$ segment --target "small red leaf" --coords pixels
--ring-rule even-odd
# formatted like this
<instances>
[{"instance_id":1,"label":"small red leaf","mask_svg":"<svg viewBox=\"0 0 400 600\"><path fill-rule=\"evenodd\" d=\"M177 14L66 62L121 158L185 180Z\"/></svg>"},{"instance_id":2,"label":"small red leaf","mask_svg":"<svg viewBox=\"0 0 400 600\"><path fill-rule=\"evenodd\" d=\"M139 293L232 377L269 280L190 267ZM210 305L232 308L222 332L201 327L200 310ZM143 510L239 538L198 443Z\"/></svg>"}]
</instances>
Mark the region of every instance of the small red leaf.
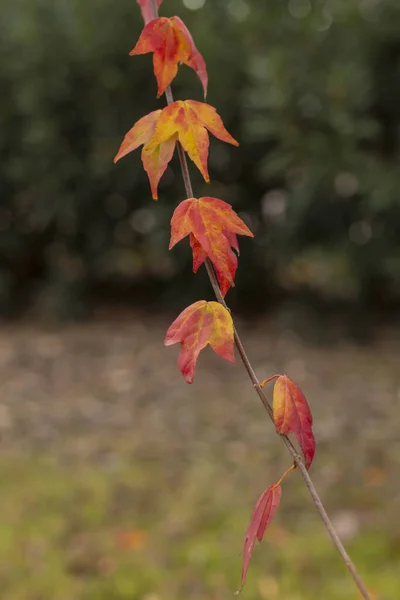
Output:
<instances>
[{"instance_id":1,"label":"small red leaf","mask_svg":"<svg viewBox=\"0 0 400 600\"><path fill-rule=\"evenodd\" d=\"M314 457L316 444L312 428L312 415L306 399L299 387L289 378L285 375L280 375L276 381L273 394L273 405L274 419L277 432L283 434L293 433L297 440L304 455L306 467L309 469Z\"/></svg>"},{"instance_id":2,"label":"small red leaf","mask_svg":"<svg viewBox=\"0 0 400 600\"><path fill-rule=\"evenodd\" d=\"M257 501L251 519L250 523L246 531L244 545L242 571L241 584L244 585L245 579L256 539L261 542L266 530L270 524L279 505L281 497L282 489L280 485L271 485L263 492Z\"/></svg>"},{"instance_id":3,"label":"small red leaf","mask_svg":"<svg viewBox=\"0 0 400 600\"><path fill-rule=\"evenodd\" d=\"M138 5L139 4L145 24L146 24L154 18L153 15L152 11L151 0L137 0ZM161 4L163 0L157 0L157 6L159 7Z\"/></svg>"},{"instance_id":4,"label":"small red leaf","mask_svg":"<svg viewBox=\"0 0 400 600\"><path fill-rule=\"evenodd\" d=\"M224 296L233 284L238 264L237 256L232 250L232 246L238 252L237 234L254 237L252 233L229 204L219 199L208 197L198 199L190 198L181 202L175 210L171 222L171 232L170 249L183 238L190 234L190 243L193 253L193 269L195 273L207 257L212 261L220 284L221 291Z\"/></svg>"},{"instance_id":5,"label":"small red leaf","mask_svg":"<svg viewBox=\"0 0 400 600\"><path fill-rule=\"evenodd\" d=\"M187 384L193 382L195 369L198 356L201 350L209 344L218 355L234 364L234 335L232 318L228 310L216 302L208 302L203 300L195 303L186 308L177 318L168 329L164 343L168 346L180 342L182 346L178 361L179 368Z\"/></svg>"},{"instance_id":6,"label":"small red leaf","mask_svg":"<svg viewBox=\"0 0 400 600\"><path fill-rule=\"evenodd\" d=\"M150 21L144 28L134 49L130 52L131 56L153 52L153 66L158 85L158 97L162 94L176 76L179 64L183 63L192 68L198 75L202 83L205 97L207 92L208 79L205 61L195 45L192 36L181 19L175 16L170 18L162 17Z\"/></svg>"}]
</instances>

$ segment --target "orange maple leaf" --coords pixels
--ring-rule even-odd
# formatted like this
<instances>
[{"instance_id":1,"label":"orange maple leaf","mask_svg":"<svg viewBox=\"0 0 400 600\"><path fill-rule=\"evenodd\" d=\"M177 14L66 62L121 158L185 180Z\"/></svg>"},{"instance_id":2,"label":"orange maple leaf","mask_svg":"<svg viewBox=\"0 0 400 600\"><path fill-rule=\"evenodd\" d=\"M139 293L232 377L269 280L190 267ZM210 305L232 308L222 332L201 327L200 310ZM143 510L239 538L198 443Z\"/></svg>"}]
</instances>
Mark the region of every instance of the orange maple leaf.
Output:
<instances>
[{"instance_id":1,"label":"orange maple leaf","mask_svg":"<svg viewBox=\"0 0 400 600\"><path fill-rule=\"evenodd\" d=\"M142 161L150 181L153 199L158 199L157 186L173 155L176 143L178 139L202 173L207 182L209 181L207 163L209 140L206 128L210 130L215 136L231 144L238 145L224 127L221 119L214 108L207 104L188 100L175 102L161 110L153 111L138 121L126 135L114 160L115 163L127 154L143 144Z\"/></svg>"},{"instance_id":2,"label":"orange maple leaf","mask_svg":"<svg viewBox=\"0 0 400 600\"><path fill-rule=\"evenodd\" d=\"M273 395L273 412L277 433L284 434L294 433L304 455L306 466L309 470L315 454L316 443L312 429L312 415L306 399L299 387L289 378L285 375L280 375L277 379L275 383Z\"/></svg>"},{"instance_id":3,"label":"orange maple leaf","mask_svg":"<svg viewBox=\"0 0 400 600\"><path fill-rule=\"evenodd\" d=\"M279 505L281 498L282 489L280 485L271 485L264 491L258 499L253 512L250 523L246 531L244 545L241 584L243 587L254 546L256 539L261 542L266 530L270 524Z\"/></svg>"},{"instance_id":4,"label":"orange maple leaf","mask_svg":"<svg viewBox=\"0 0 400 600\"><path fill-rule=\"evenodd\" d=\"M170 18L162 17L153 20L145 26L134 49L130 52L130 56L153 52L153 59L154 71L158 85L158 97L162 95L177 74L179 64L183 63L192 68L198 75L203 86L205 98L207 91L208 79L205 61L200 53L196 48L192 36L181 19L175 16Z\"/></svg>"},{"instance_id":5,"label":"orange maple leaf","mask_svg":"<svg viewBox=\"0 0 400 600\"><path fill-rule=\"evenodd\" d=\"M137 0L138 5L139 4L145 24L146 24L153 19L153 15L152 11L151 0ZM161 4L163 0L157 0L157 6L159 7Z\"/></svg>"},{"instance_id":6,"label":"orange maple leaf","mask_svg":"<svg viewBox=\"0 0 400 600\"><path fill-rule=\"evenodd\" d=\"M238 146L238 142L227 132L220 117L215 108L207 104L191 100L173 102L162 110L157 123L154 135L148 146L149 150L165 142L176 134L179 141L186 152L199 169L205 180L210 182L207 165L209 142L208 130L215 136L225 142Z\"/></svg>"},{"instance_id":7,"label":"orange maple leaf","mask_svg":"<svg viewBox=\"0 0 400 600\"><path fill-rule=\"evenodd\" d=\"M190 243L193 254L193 269L195 273L207 257L212 261L220 283L221 290L224 296L233 284L237 268L237 257L231 248L238 250L237 234L254 237L252 233L228 203L212 197L203 197L198 199L190 198L180 203L174 212L171 221L171 230L170 249L186 236L190 234Z\"/></svg>"},{"instance_id":8,"label":"orange maple leaf","mask_svg":"<svg viewBox=\"0 0 400 600\"><path fill-rule=\"evenodd\" d=\"M174 152L176 140L176 136L173 136L161 144L154 146L150 151L146 145L153 137L157 122L162 111L156 110L141 118L126 135L114 160L115 163L127 154L139 147L140 145L144 145L142 152L142 160L144 168L148 175L151 187L152 196L155 201L158 197L157 189L158 184L170 161Z\"/></svg>"},{"instance_id":9,"label":"orange maple leaf","mask_svg":"<svg viewBox=\"0 0 400 600\"><path fill-rule=\"evenodd\" d=\"M164 343L167 346L180 342L182 346L178 361L179 368L187 384L193 382L195 369L198 356L201 350L209 344L215 352L227 361L234 363L234 335L232 318L228 310L218 303L202 300L191 305L184 310L171 325L167 332Z\"/></svg>"}]
</instances>

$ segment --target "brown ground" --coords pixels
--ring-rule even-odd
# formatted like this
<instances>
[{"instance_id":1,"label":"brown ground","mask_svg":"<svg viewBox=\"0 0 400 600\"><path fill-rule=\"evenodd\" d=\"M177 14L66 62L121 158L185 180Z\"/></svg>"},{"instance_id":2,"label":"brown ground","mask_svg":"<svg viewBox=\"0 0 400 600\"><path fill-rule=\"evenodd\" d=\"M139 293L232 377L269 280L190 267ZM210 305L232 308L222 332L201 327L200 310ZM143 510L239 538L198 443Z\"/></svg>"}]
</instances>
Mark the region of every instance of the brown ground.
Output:
<instances>
[{"instance_id":1,"label":"brown ground","mask_svg":"<svg viewBox=\"0 0 400 600\"><path fill-rule=\"evenodd\" d=\"M163 338L171 318L137 314L82 324L50 326L39 326L26 323L3 325L0 337L0 370L1 392L0 416L1 448L5 450L58 452L61 456L95 457L104 452L112 452L112 436L129 440L132 452L155 456L161 449L163 460L210 449L216 444L230 456L260 455L260 461L265 461L265 453L288 460L240 363L235 366L226 363L207 349L200 357L194 384L189 386L182 380L176 365L178 347L164 348ZM382 477L389 470L400 470L400 336L386 331L370 345L359 345L345 340L317 346L307 343L290 329L279 330L272 320L240 327L249 355L260 378L284 371L302 387L312 408L320 454L326 454L313 466L317 476L330 485L343 469L358 482L364 470L372 479Z\"/></svg>"}]
</instances>

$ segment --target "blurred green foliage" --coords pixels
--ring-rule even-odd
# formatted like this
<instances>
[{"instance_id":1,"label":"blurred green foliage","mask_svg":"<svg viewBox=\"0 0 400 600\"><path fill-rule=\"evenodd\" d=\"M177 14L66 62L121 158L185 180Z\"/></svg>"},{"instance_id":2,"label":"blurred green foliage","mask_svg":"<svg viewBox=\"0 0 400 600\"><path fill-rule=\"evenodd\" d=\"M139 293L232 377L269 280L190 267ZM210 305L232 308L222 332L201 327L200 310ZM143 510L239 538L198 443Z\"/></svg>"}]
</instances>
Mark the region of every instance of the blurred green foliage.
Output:
<instances>
[{"instance_id":1,"label":"blurred green foliage","mask_svg":"<svg viewBox=\"0 0 400 600\"><path fill-rule=\"evenodd\" d=\"M207 186L193 170L196 195L215 195L232 203L257 234L255 242L243 241L237 288L229 295L232 302L263 303L278 291L312 290L327 299L388 305L400 299L400 167L400 6L397 0L165 0L160 14L178 14L185 20L206 60L210 78L209 102L219 110L229 131L242 143L236 150L213 139L210 157L211 185ZM134 0L57 0L14 0L3 7L0 25L0 49L3 60L0 75L0 301L3 312L34 304L54 314L73 314L88 306L90 292L97 298L106 290L123 290L128 298L143 292L166 304L193 298L208 288L204 273L187 280L191 267L189 249L185 245L167 253L171 209L185 196L176 157L162 180L159 203L152 202L138 151L114 166L112 160L124 135L137 119L158 106L150 56L128 58L142 27L138 8ZM201 86L194 73L182 67L173 87L176 98L201 99Z\"/></svg>"}]
</instances>

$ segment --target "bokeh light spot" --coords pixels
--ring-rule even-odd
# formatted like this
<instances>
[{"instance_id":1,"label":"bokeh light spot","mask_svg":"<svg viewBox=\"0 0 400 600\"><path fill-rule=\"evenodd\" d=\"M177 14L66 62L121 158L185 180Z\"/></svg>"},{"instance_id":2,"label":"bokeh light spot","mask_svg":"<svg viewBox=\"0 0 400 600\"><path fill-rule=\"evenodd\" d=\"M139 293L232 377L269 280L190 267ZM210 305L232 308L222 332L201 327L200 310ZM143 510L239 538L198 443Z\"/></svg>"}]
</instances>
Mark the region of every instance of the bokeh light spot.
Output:
<instances>
[{"instance_id":1,"label":"bokeh light spot","mask_svg":"<svg viewBox=\"0 0 400 600\"><path fill-rule=\"evenodd\" d=\"M190 10L198 10L202 8L205 4L206 0L183 0L183 5Z\"/></svg>"}]
</instances>

